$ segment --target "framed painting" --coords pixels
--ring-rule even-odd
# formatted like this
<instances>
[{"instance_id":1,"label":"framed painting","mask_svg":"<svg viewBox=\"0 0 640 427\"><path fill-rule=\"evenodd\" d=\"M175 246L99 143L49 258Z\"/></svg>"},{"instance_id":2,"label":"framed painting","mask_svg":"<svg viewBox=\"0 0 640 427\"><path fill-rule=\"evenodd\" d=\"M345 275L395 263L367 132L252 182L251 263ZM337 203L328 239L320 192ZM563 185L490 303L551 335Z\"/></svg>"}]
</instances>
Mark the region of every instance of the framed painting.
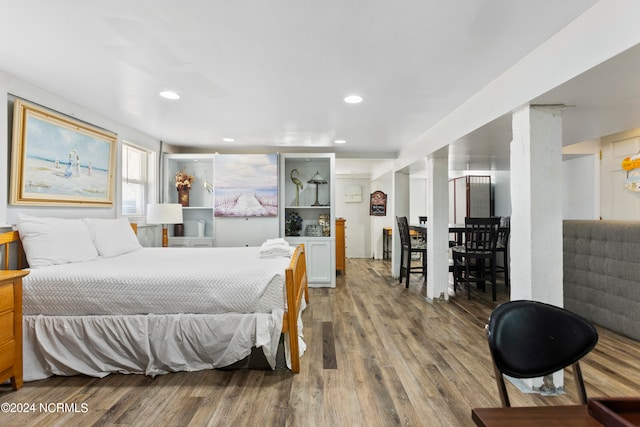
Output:
<instances>
[{"instance_id":1,"label":"framed painting","mask_svg":"<svg viewBox=\"0 0 640 427\"><path fill-rule=\"evenodd\" d=\"M278 215L278 169L277 154L224 154L215 156L215 181L214 185L215 201L214 216L219 217L274 217Z\"/></svg>"},{"instance_id":2,"label":"framed painting","mask_svg":"<svg viewBox=\"0 0 640 427\"><path fill-rule=\"evenodd\" d=\"M114 198L117 136L118 135L17 98L14 102L13 119L12 162L10 203L16 205L44 205L102 207L112 207Z\"/></svg>"}]
</instances>

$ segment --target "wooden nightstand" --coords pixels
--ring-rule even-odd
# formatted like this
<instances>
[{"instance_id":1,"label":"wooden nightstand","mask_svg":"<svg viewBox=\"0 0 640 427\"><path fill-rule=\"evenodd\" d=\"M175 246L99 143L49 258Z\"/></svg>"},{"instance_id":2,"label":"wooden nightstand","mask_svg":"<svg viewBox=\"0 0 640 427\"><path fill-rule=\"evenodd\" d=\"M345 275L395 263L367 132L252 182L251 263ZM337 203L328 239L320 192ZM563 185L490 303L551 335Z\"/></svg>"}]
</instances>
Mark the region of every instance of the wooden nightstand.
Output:
<instances>
[{"instance_id":1,"label":"wooden nightstand","mask_svg":"<svg viewBox=\"0 0 640 427\"><path fill-rule=\"evenodd\" d=\"M17 390L22 387L23 383L22 331L22 278L30 272L26 270L2 270L0 273L0 383L10 379L13 390Z\"/></svg>"}]
</instances>

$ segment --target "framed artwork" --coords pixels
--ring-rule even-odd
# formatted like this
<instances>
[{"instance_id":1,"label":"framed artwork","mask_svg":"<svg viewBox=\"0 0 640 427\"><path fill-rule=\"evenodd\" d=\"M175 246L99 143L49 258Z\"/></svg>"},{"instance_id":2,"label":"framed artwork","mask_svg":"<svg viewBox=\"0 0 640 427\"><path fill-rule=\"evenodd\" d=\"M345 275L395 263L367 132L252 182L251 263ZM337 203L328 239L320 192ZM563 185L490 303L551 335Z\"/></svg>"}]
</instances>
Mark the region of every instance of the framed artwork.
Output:
<instances>
[{"instance_id":1,"label":"framed artwork","mask_svg":"<svg viewBox=\"0 0 640 427\"><path fill-rule=\"evenodd\" d=\"M278 169L277 154L226 154L215 156L215 175L214 184L215 202L214 215L218 217L274 217L278 215Z\"/></svg>"},{"instance_id":2,"label":"framed artwork","mask_svg":"<svg viewBox=\"0 0 640 427\"><path fill-rule=\"evenodd\" d=\"M13 123L12 163L10 203L16 205L48 205L94 207L112 207L114 198L117 137L114 133L93 126L17 98L14 102Z\"/></svg>"},{"instance_id":3,"label":"framed artwork","mask_svg":"<svg viewBox=\"0 0 640 427\"><path fill-rule=\"evenodd\" d=\"M386 216L387 195L381 191L376 191L370 195L370 216Z\"/></svg>"}]
</instances>

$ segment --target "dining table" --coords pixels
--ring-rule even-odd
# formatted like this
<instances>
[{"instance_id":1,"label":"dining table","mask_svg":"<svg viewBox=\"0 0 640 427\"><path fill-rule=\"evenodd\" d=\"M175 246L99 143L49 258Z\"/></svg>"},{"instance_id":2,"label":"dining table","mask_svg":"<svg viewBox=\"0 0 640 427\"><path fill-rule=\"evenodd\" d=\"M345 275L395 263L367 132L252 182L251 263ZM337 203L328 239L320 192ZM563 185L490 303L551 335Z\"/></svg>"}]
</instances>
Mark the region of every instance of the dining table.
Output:
<instances>
[{"instance_id":1,"label":"dining table","mask_svg":"<svg viewBox=\"0 0 640 427\"><path fill-rule=\"evenodd\" d=\"M465 230L465 223L461 224L449 224L448 227L449 233L455 235L455 242L460 245L463 241L463 237ZM418 224L412 223L414 224L410 224L410 229L415 231L421 234L426 236L427 230L427 223Z\"/></svg>"}]
</instances>

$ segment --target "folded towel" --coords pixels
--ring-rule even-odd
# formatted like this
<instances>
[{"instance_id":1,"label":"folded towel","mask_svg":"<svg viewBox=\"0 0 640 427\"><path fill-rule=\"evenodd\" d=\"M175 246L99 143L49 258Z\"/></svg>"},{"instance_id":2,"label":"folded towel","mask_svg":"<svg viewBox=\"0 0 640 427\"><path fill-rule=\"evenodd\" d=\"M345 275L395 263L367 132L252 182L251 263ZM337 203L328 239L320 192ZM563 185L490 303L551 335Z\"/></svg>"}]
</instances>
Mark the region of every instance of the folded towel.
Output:
<instances>
[{"instance_id":1,"label":"folded towel","mask_svg":"<svg viewBox=\"0 0 640 427\"><path fill-rule=\"evenodd\" d=\"M287 241L285 239L281 238L276 238L274 239L268 239L262 244L261 249L261 250L265 250L269 249L273 247L288 247L289 245Z\"/></svg>"},{"instance_id":2,"label":"folded towel","mask_svg":"<svg viewBox=\"0 0 640 427\"><path fill-rule=\"evenodd\" d=\"M259 253L261 258L270 258L285 257L289 257L294 253L295 247L290 246L286 240L279 238L281 239L269 239L263 243L260 249Z\"/></svg>"}]
</instances>

